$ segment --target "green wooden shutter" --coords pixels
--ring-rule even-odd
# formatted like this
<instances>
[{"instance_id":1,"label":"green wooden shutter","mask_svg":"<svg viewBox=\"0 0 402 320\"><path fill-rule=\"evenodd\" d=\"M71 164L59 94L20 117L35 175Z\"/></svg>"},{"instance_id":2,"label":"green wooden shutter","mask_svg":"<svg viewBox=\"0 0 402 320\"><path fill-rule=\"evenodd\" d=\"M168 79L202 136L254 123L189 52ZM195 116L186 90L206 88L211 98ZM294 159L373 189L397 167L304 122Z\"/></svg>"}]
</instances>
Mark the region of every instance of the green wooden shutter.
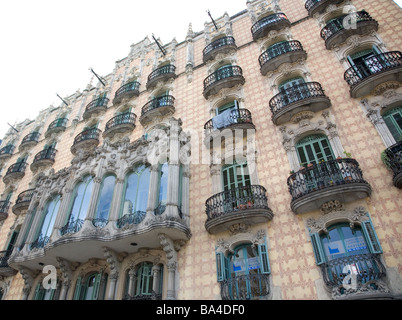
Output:
<instances>
[{"instance_id":1,"label":"green wooden shutter","mask_svg":"<svg viewBox=\"0 0 402 320\"><path fill-rule=\"evenodd\" d=\"M82 281L82 280L81 276L79 276L76 282L76 284L73 300L80 300L81 298Z\"/></svg>"},{"instance_id":2,"label":"green wooden shutter","mask_svg":"<svg viewBox=\"0 0 402 320\"><path fill-rule=\"evenodd\" d=\"M264 243L258 245L258 249L260 260L260 269L262 274L270 274L270 268L269 259L266 241L264 241Z\"/></svg>"},{"instance_id":3,"label":"green wooden shutter","mask_svg":"<svg viewBox=\"0 0 402 320\"><path fill-rule=\"evenodd\" d=\"M369 220L362 223L362 228L368 245L371 253L376 254L381 253L383 252L373 225L371 220Z\"/></svg>"},{"instance_id":4,"label":"green wooden shutter","mask_svg":"<svg viewBox=\"0 0 402 320\"><path fill-rule=\"evenodd\" d=\"M225 258L224 253L218 253L217 251L216 255L216 259L217 277L217 281L220 282L226 279L225 270L226 270L225 265Z\"/></svg>"},{"instance_id":5,"label":"green wooden shutter","mask_svg":"<svg viewBox=\"0 0 402 320\"><path fill-rule=\"evenodd\" d=\"M314 234L310 234L310 236L313 248L314 254L316 260L316 264L319 265L323 264L325 261L325 257L323 249L321 244L320 237L318 233L312 233Z\"/></svg>"},{"instance_id":6,"label":"green wooden shutter","mask_svg":"<svg viewBox=\"0 0 402 320\"><path fill-rule=\"evenodd\" d=\"M98 299L100 283L101 281L102 273L99 273L96 275L94 287L92 300L96 300Z\"/></svg>"},{"instance_id":7,"label":"green wooden shutter","mask_svg":"<svg viewBox=\"0 0 402 320\"><path fill-rule=\"evenodd\" d=\"M41 283L39 282L36 287L34 296L33 300L42 300L40 287L41 285Z\"/></svg>"}]
</instances>

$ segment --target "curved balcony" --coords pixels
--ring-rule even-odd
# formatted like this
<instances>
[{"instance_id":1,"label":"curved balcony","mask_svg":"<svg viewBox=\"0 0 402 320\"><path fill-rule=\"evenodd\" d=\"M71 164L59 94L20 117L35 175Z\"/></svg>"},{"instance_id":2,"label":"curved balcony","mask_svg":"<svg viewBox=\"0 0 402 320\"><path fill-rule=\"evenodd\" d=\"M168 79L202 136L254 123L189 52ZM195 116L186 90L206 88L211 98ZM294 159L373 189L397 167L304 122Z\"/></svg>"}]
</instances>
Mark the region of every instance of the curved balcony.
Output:
<instances>
[{"instance_id":1,"label":"curved balcony","mask_svg":"<svg viewBox=\"0 0 402 320\"><path fill-rule=\"evenodd\" d=\"M7 159L11 157L15 148L15 146L13 145L8 145L0 149L0 160Z\"/></svg>"},{"instance_id":2,"label":"curved balcony","mask_svg":"<svg viewBox=\"0 0 402 320\"><path fill-rule=\"evenodd\" d=\"M8 260L11 254L12 250L6 250L4 251L0 251L0 276L2 277L6 277L15 275L18 271L15 269L11 268L8 264Z\"/></svg>"},{"instance_id":3,"label":"curved balcony","mask_svg":"<svg viewBox=\"0 0 402 320\"><path fill-rule=\"evenodd\" d=\"M15 181L21 179L25 176L25 171L27 164L26 162L17 162L8 168L6 175L3 178L3 182L6 184L10 183L11 181Z\"/></svg>"},{"instance_id":4,"label":"curved balcony","mask_svg":"<svg viewBox=\"0 0 402 320\"><path fill-rule=\"evenodd\" d=\"M344 1L345 0L307 0L305 4L305 7L308 12L309 16L312 17L317 13L323 13L329 5L336 5Z\"/></svg>"},{"instance_id":5,"label":"curved balcony","mask_svg":"<svg viewBox=\"0 0 402 320\"><path fill-rule=\"evenodd\" d=\"M226 54L232 51L238 50L237 49L237 47L235 43L235 39L233 37L229 36L230 37L223 37L216 40L207 45L203 50L203 62L206 63L207 61L215 59L215 57L219 54Z\"/></svg>"},{"instance_id":6,"label":"curved balcony","mask_svg":"<svg viewBox=\"0 0 402 320\"><path fill-rule=\"evenodd\" d=\"M321 36L324 41L325 39L325 45L327 49L331 49L345 42L350 36L355 35L365 35L378 30L378 22L371 17L366 11L359 11L361 12L352 13L345 16L341 16L334 20L328 23L321 31Z\"/></svg>"},{"instance_id":7,"label":"curved balcony","mask_svg":"<svg viewBox=\"0 0 402 320\"><path fill-rule=\"evenodd\" d=\"M25 149L27 149L31 148L37 144L39 140L40 134L39 132L34 132L25 136L22 141L19 147L19 152L21 152Z\"/></svg>"},{"instance_id":8,"label":"curved balcony","mask_svg":"<svg viewBox=\"0 0 402 320\"><path fill-rule=\"evenodd\" d=\"M215 139L219 139L219 145L221 140L220 137L226 132L222 131L226 129L235 130L240 130L255 129L252 119L251 112L247 109L238 109L225 112L213 118L206 122L204 126L205 138L205 142L207 146Z\"/></svg>"},{"instance_id":9,"label":"curved balcony","mask_svg":"<svg viewBox=\"0 0 402 320\"><path fill-rule=\"evenodd\" d=\"M347 70L344 75L344 79L350 85L350 94L352 98L357 98L365 96L369 94L379 85L388 81L393 81L402 82L402 53L399 51L392 51L371 56L363 60L362 62L355 65Z\"/></svg>"},{"instance_id":10,"label":"curved balcony","mask_svg":"<svg viewBox=\"0 0 402 320\"><path fill-rule=\"evenodd\" d=\"M176 67L173 65L165 65L155 70L148 76L148 80L146 86L147 89L151 89L154 88L159 81L167 81L167 80L176 78L176 74L175 73Z\"/></svg>"},{"instance_id":11,"label":"curved balcony","mask_svg":"<svg viewBox=\"0 0 402 320\"><path fill-rule=\"evenodd\" d=\"M269 32L274 30L277 31L284 28L292 26L287 17L284 13L276 13L265 17L256 22L251 28L251 31L254 41L261 38L265 37Z\"/></svg>"},{"instance_id":12,"label":"curved balcony","mask_svg":"<svg viewBox=\"0 0 402 320\"><path fill-rule=\"evenodd\" d=\"M116 134L122 133L122 134L130 132L134 130L135 128L135 123L136 117L135 113L127 112L116 116L111 119L106 123L105 130L103 134L103 137L111 137L115 135Z\"/></svg>"},{"instance_id":13,"label":"curved balcony","mask_svg":"<svg viewBox=\"0 0 402 320\"><path fill-rule=\"evenodd\" d=\"M245 81L241 67L237 66L228 66L219 69L207 77L204 81L204 89L203 94L206 100L209 96L217 94L221 89L233 87L237 85L244 85Z\"/></svg>"},{"instance_id":14,"label":"curved balcony","mask_svg":"<svg viewBox=\"0 0 402 320\"><path fill-rule=\"evenodd\" d=\"M70 150L75 156L79 149L83 150L90 149L96 147L99 143L99 139L101 131L100 130L96 128L92 128L92 129L85 130L75 137L73 145L72 145Z\"/></svg>"},{"instance_id":15,"label":"curved balcony","mask_svg":"<svg viewBox=\"0 0 402 320\"><path fill-rule=\"evenodd\" d=\"M109 99L105 97L101 97L103 98L99 98L92 101L86 106L85 111L83 115L83 119L86 120L90 118L91 116L100 114L106 111L107 110L107 106L109 102Z\"/></svg>"},{"instance_id":16,"label":"curved balcony","mask_svg":"<svg viewBox=\"0 0 402 320\"><path fill-rule=\"evenodd\" d=\"M259 60L261 74L265 76L269 72L275 71L284 63L293 63L299 60L306 60L308 54L304 50L300 42L296 40L292 40L287 42L281 43L272 47L268 48L264 53L260 55Z\"/></svg>"},{"instance_id":17,"label":"curved balcony","mask_svg":"<svg viewBox=\"0 0 402 320\"><path fill-rule=\"evenodd\" d=\"M222 300L253 300L262 299L270 294L270 290L269 279L269 275L265 274L251 274L247 275L238 275L226 280L220 282L221 290L221 296Z\"/></svg>"},{"instance_id":18,"label":"curved balcony","mask_svg":"<svg viewBox=\"0 0 402 320\"><path fill-rule=\"evenodd\" d=\"M289 121L296 114L303 111L309 111L316 112L327 108L331 106L331 102L318 82L308 82L306 83L298 84L286 89L282 89L279 94L275 95L270 101L269 104L272 114L272 120L277 126Z\"/></svg>"},{"instance_id":19,"label":"curved balcony","mask_svg":"<svg viewBox=\"0 0 402 320\"><path fill-rule=\"evenodd\" d=\"M8 217L8 211L10 206L10 202L8 201L0 201L0 222L6 220Z\"/></svg>"},{"instance_id":20,"label":"curved balcony","mask_svg":"<svg viewBox=\"0 0 402 320\"><path fill-rule=\"evenodd\" d=\"M33 196L35 189L29 189L19 194L16 201L14 206L12 208L13 213L18 216L19 215L23 212L27 210L29 206Z\"/></svg>"},{"instance_id":21,"label":"curved balcony","mask_svg":"<svg viewBox=\"0 0 402 320\"><path fill-rule=\"evenodd\" d=\"M388 148L384 151L386 157L385 158L385 163L389 169L393 172L393 182L394 186L400 189L402 189L402 141L401 141Z\"/></svg>"},{"instance_id":22,"label":"curved balcony","mask_svg":"<svg viewBox=\"0 0 402 320\"><path fill-rule=\"evenodd\" d=\"M206 210L207 220L205 223L205 227L208 232L213 234L228 230L229 227L238 223L257 224L269 221L273 218L273 212L268 206L266 193L266 189L262 186L256 185L251 185L249 186L239 187L219 193L206 200Z\"/></svg>"},{"instance_id":23,"label":"curved balcony","mask_svg":"<svg viewBox=\"0 0 402 320\"><path fill-rule=\"evenodd\" d=\"M362 172L357 161L349 158L332 160L313 165L307 168L303 168L297 172L292 174L287 180L289 191L292 197L291 206L292 211L297 214L320 209L323 204L331 200L338 200L345 203L354 201L368 197L371 193L371 187L363 178Z\"/></svg>"},{"instance_id":24,"label":"curved balcony","mask_svg":"<svg viewBox=\"0 0 402 320\"><path fill-rule=\"evenodd\" d=\"M320 265L323 278L325 284L333 293L336 292L336 299L351 299L354 295L356 299L373 299L388 296L390 294L377 289L380 289L376 282L386 277L386 269L381 260L380 255L376 254L357 254L331 260ZM351 279L347 282L348 286L345 288L345 279L347 276ZM353 277L356 281L350 281ZM344 270L348 270L347 274Z\"/></svg>"},{"instance_id":25,"label":"curved balcony","mask_svg":"<svg viewBox=\"0 0 402 320\"><path fill-rule=\"evenodd\" d=\"M134 97L139 95L139 91L140 83L136 81L131 82L127 83L126 84L122 86L116 91L115 96L113 100L113 104L115 105L120 103L124 100L128 100Z\"/></svg>"},{"instance_id":26,"label":"curved balcony","mask_svg":"<svg viewBox=\"0 0 402 320\"><path fill-rule=\"evenodd\" d=\"M170 95L166 95L164 96L155 98L150 101L144 105L141 111L141 115L139 119L140 123L144 126L148 123L152 121L156 117L164 117L169 114L173 114L175 111L174 103L176 99Z\"/></svg>"},{"instance_id":27,"label":"curved balcony","mask_svg":"<svg viewBox=\"0 0 402 320\"><path fill-rule=\"evenodd\" d=\"M49 125L45 135L46 138L52 135L53 134L57 134L61 132L65 131L68 120L67 118L61 118L55 120Z\"/></svg>"},{"instance_id":28,"label":"curved balcony","mask_svg":"<svg viewBox=\"0 0 402 320\"><path fill-rule=\"evenodd\" d=\"M32 164L30 166L31 171L36 171L40 168L53 165L55 161L55 158L57 150L53 148L48 148L38 153L35 157Z\"/></svg>"}]
</instances>

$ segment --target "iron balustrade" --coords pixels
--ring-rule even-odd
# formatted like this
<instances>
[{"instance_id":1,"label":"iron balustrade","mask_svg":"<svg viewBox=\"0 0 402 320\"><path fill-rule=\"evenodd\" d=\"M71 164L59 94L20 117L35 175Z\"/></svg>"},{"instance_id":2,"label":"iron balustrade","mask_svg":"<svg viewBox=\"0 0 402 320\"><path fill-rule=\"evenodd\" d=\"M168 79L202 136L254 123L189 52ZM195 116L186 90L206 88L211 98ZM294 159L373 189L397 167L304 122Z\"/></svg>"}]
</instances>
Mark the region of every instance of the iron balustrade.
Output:
<instances>
[{"instance_id":1,"label":"iron balustrade","mask_svg":"<svg viewBox=\"0 0 402 320\"><path fill-rule=\"evenodd\" d=\"M92 129L85 130L75 137L74 141L74 145L78 143L83 141L92 139L97 140L99 140L100 130L96 128L92 128Z\"/></svg>"},{"instance_id":2,"label":"iron balustrade","mask_svg":"<svg viewBox=\"0 0 402 320\"><path fill-rule=\"evenodd\" d=\"M323 40L327 41L328 39L332 37L339 32L345 29L349 29L356 28L354 23L359 24L363 22L371 21L376 22L366 11L362 10L362 11L351 13L348 15L343 15L331 21L322 29L320 34Z\"/></svg>"},{"instance_id":3,"label":"iron balustrade","mask_svg":"<svg viewBox=\"0 0 402 320\"><path fill-rule=\"evenodd\" d=\"M269 210L266 193L266 189L262 186L258 185L249 185L235 188L216 194L206 200L206 209L207 221L217 218L221 216L249 209L265 209Z\"/></svg>"},{"instance_id":4,"label":"iron balustrade","mask_svg":"<svg viewBox=\"0 0 402 320\"><path fill-rule=\"evenodd\" d=\"M204 91L211 86L222 80L235 77L243 77L243 75L241 67L237 66L228 66L219 69L207 77L204 81Z\"/></svg>"},{"instance_id":5,"label":"iron balustrade","mask_svg":"<svg viewBox=\"0 0 402 320\"><path fill-rule=\"evenodd\" d=\"M283 21L289 21L287 17L284 13L277 13L270 15L261 19L254 24L251 28L251 30L253 37L263 29L268 26L276 24Z\"/></svg>"},{"instance_id":6,"label":"iron balustrade","mask_svg":"<svg viewBox=\"0 0 402 320\"><path fill-rule=\"evenodd\" d=\"M90 102L86 107L85 112L88 112L93 110L96 108L106 108L108 103L109 103L109 99L105 97L101 97L101 98L96 99Z\"/></svg>"},{"instance_id":7,"label":"iron balustrade","mask_svg":"<svg viewBox=\"0 0 402 320\"><path fill-rule=\"evenodd\" d=\"M155 98L150 101L144 105L141 111L141 115L143 115L151 111L152 110L162 107L173 107L174 105L175 98L173 96L169 95L165 95L165 96Z\"/></svg>"},{"instance_id":8,"label":"iron balustrade","mask_svg":"<svg viewBox=\"0 0 402 320\"><path fill-rule=\"evenodd\" d=\"M133 125L135 124L136 116L135 114L130 112L127 112L116 116L107 122L105 129L105 131L107 131L115 127L126 124Z\"/></svg>"},{"instance_id":9,"label":"iron balustrade","mask_svg":"<svg viewBox=\"0 0 402 320\"><path fill-rule=\"evenodd\" d=\"M266 296L270 293L269 275L265 274L250 274L248 275L238 275L234 277L224 280L220 282L221 290L221 296L222 300L249 300L257 298L262 298Z\"/></svg>"},{"instance_id":10,"label":"iron balustrade","mask_svg":"<svg viewBox=\"0 0 402 320\"><path fill-rule=\"evenodd\" d=\"M30 246L30 250L36 249L40 249L45 247L49 241L50 239L50 237L48 236L44 236L41 234L40 234L37 239L33 242L32 242Z\"/></svg>"},{"instance_id":11,"label":"iron balustrade","mask_svg":"<svg viewBox=\"0 0 402 320\"><path fill-rule=\"evenodd\" d=\"M8 145L6 146L1 149L0 150L0 156L3 155L11 155L13 152L15 148L15 146L13 145Z\"/></svg>"},{"instance_id":12,"label":"iron balustrade","mask_svg":"<svg viewBox=\"0 0 402 320\"><path fill-rule=\"evenodd\" d=\"M131 82L127 83L126 84L122 86L117 90L115 94L115 98L116 98L125 93L130 92L137 92L139 91L140 83L136 81Z\"/></svg>"},{"instance_id":13,"label":"iron balustrade","mask_svg":"<svg viewBox=\"0 0 402 320\"><path fill-rule=\"evenodd\" d=\"M399 51L392 51L371 56L367 58L363 59L363 61L354 65L347 70L344 75L344 78L349 85L353 87L362 81L371 76L393 68L397 68L402 66L402 53Z\"/></svg>"},{"instance_id":14,"label":"iron balustrade","mask_svg":"<svg viewBox=\"0 0 402 320\"><path fill-rule=\"evenodd\" d=\"M361 183L368 184L363 178L363 174L356 159L345 158L341 159L331 160L317 164L315 164L311 167L301 169L297 172L292 174L287 180L289 191L292 196L292 201L306 195L321 189L328 188L339 185L343 185L353 183Z\"/></svg>"},{"instance_id":15,"label":"iron balustrade","mask_svg":"<svg viewBox=\"0 0 402 320\"><path fill-rule=\"evenodd\" d=\"M60 233L62 236L66 234L75 233L81 230L83 226L84 222L84 220L82 219L75 219L71 216L68 222L60 229Z\"/></svg>"},{"instance_id":16,"label":"iron balustrade","mask_svg":"<svg viewBox=\"0 0 402 320\"><path fill-rule=\"evenodd\" d=\"M300 42L296 40L292 40L269 47L265 52L260 55L259 60L260 67L267 63L274 58L286 53L291 52L293 52L304 51L303 47Z\"/></svg>"},{"instance_id":17,"label":"iron balustrade","mask_svg":"<svg viewBox=\"0 0 402 320\"><path fill-rule=\"evenodd\" d=\"M162 300L162 294L158 294L154 291L153 290L151 294L141 294L133 296L131 296L128 294L127 293L123 299L124 300Z\"/></svg>"},{"instance_id":18,"label":"iron balustrade","mask_svg":"<svg viewBox=\"0 0 402 320\"><path fill-rule=\"evenodd\" d=\"M38 142L39 140L40 133L38 132L34 132L29 134L24 137L21 143L21 145L28 142Z\"/></svg>"},{"instance_id":19,"label":"iron balustrade","mask_svg":"<svg viewBox=\"0 0 402 320\"><path fill-rule=\"evenodd\" d=\"M174 74L176 69L177 68L173 65L167 65L159 68L150 73L150 74L148 77L148 82L149 82L155 79L160 76L167 74Z\"/></svg>"},{"instance_id":20,"label":"iron balustrade","mask_svg":"<svg viewBox=\"0 0 402 320\"><path fill-rule=\"evenodd\" d=\"M402 141L400 141L385 150L385 156L386 154L385 160L387 167L391 169L393 172L395 178L398 174L402 173Z\"/></svg>"},{"instance_id":21,"label":"iron balustrade","mask_svg":"<svg viewBox=\"0 0 402 320\"><path fill-rule=\"evenodd\" d=\"M217 49L227 46L235 46L235 40L233 37L229 36L230 37L226 37L220 38L212 42L206 46L203 50L203 55L204 57L212 52Z\"/></svg>"},{"instance_id":22,"label":"iron balustrade","mask_svg":"<svg viewBox=\"0 0 402 320\"><path fill-rule=\"evenodd\" d=\"M14 173L21 173L25 172L25 171L27 164L26 162L17 162L8 168L6 175Z\"/></svg>"},{"instance_id":23,"label":"iron balustrade","mask_svg":"<svg viewBox=\"0 0 402 320\"><path fill-rule=\"evenodd\" d=\"M100 229L105 227L108 223L109 221L108 219L100 218L94 218L93 220L92 218L92 223L96 228L100 228Z\"/></svg>"},{"instance_id":24,"label":"iron balustrade","mask_svg":"<svg viewBox=\"0 0 402 320\"><path fill-rule=\"evenodd\" d=\"M57 119L50 124L48 128L48 131L52 129L62 127L66 127L68 119L66 118L59 118L61 119Z\"/></svg>"},{"instance_id":25,"label":"iron balustrade","mask_svg":"<svg viewBox=\"0 0 402 320\"><path fill-rule=\"evenodd\" d=\"M54 148L48 148L38 153L35 157L33 163L43 160L49 160L54 161L55 159L56 154L57 150Z\"/></svg>"},{"instance_id":26,"label":"iron balustrade","mask_svg":"<svg viewBox=\"0 0 402 320\"><path fill-rule=\"evenodd\" d=\"M0 268L9 268L8 260L11 255L13 248L10 249L2 251L0 251Z\"/></svg>"},{"instance_id":27,"label":"iron balustrade","mask_svg":"<svg viewBox=\"0 0 402 320\"><path fill-rule=\"evenodd\" d=\"M311 11L309 10L318 3L322 2L322 0L307 0L305 4L305 7L307 11Z\"/></svg>"},{"instance_id":28,"label":"iron balustrade","mask_svg":"<svg viewBox=\"0 0 402 320\"><path fill-rule=\"evenodd\" d=\"M10 202L8 201L0 201L0 213L8 213L8 212L10 206Z\"/></svg>"},{"instance_id":29,"label":"iron balustrade","mask_svg":"<svg viewBox=\"0 0 402 320\"><path fill-rule=\"evenodd\" d=\"M146 212L144 211L135 211L134 213L126 214L124 215L116 221L116 227L120 229L127 225L136 225L142 222L146 215Z\"/></svg>"},{"instance_id":30,"label":"iron balustrade","mask_svg":"<svg viewBox=\"0 0 402 320\"><path fill-rule=\"evenodd\" d=\"M272 98L269 103L272 114L275 114L280 111L285 107L295 102L301 101L313 97L326 97L325 93L321 86L319 82L308 82L306 83L298 84L286 89L281 89L279 93Z\"/></svg>"},{"instance_id":31,"label":"iron balustrade","mask_svg":"<svg viewBox=\"0 0 402 320\"><path fill-rule=\"evenodd\" d=\"M355 278L357 287L374 280L378 280L386 276L386 271L384 266L381 261L379 254L357 254L331 260L320 265L325 284L330 288L345 285L354 286L353 277Z\"/></svg>"},{"instance_id":32,"label":"iron balustrade","mask_svg":"<svg viewBox=\"0 0 402 320\"><path fill-rule=\"evenodd\" d=\"M20 193L17 198L16 203L17 204L25 203L29 203L32 199L35 189L30 189Z\"/></svg>"},{"instance_id":33,"label":"iron balustrade","mask_svg":"<svg viewBox=\"0 0 402 320\"><path fill-rule=\"evenodd\" d=\"M230 125L235 124L248 123L252 124L252 119L251 112L247 109L235 109L237 110L232 110L229 117L230 121ZM205 122L204 129L205 129L207 133L209 133L216 129L222 129L228 127L228 126L221 128L215 128L214 126L213 119L210 119L206 124Z\"/></svg>"}]
</instances>

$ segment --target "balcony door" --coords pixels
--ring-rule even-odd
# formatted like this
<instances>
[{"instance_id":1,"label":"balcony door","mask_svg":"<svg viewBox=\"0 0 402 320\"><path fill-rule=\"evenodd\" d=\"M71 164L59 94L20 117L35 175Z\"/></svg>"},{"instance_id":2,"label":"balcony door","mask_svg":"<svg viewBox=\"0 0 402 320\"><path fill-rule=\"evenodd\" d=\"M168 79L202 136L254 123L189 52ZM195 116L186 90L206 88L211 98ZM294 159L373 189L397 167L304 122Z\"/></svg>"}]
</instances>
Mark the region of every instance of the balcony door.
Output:
<instances>
[{"instance_id":1,"label":"balcony door","mask_svg":"<svg viewBox=\"0 0 402 320\"><path fill-rule=\"evenodd\" d=\"M384 62L381 56L381 51L374 45L372 48L360 51L351 55L347 57L349 63L353 68L359 77L359 78L363 79L371 75L379 72L383 70L384 66Z\"/></svg>"},{"instance_id":2,"label":"balcony door","mask_svg":"<svg viewBox=\"0 0 402 320\"><path fill-rule=\"evenodd\" d=\"M387 126L395 140L396 141L402 141L402 106L393 109L389 111L388 111L382 116Z\"/></svg>"},{"instance_id":3,"label":"balcony door","mask_svg":"<svg viewBox=\"0 0 402 320\"><path fill-rule=\"evenodd\" d=\"M283 82L279 85L279 92L281 95L283 105L285 106L291 103L307 98L309 95L309 91L305 85L305 80L301 77L296 77Z\"/></svg>"}]
</instances>

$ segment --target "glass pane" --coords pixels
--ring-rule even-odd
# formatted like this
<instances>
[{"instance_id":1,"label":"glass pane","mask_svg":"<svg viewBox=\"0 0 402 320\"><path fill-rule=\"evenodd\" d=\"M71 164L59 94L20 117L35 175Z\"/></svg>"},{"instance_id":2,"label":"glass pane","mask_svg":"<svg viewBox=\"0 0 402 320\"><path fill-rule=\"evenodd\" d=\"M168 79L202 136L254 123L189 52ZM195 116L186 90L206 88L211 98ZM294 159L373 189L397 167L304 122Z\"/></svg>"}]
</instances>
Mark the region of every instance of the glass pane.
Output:
<instances>
[{"instance_id":1,"label":"glass pane","mask_svg":"<svg viewBox=\"0 0 402 320\"><path fill-rule=\"evenodd\" d=\"M59 207L60 203L60 198L58 195L56 198L51 201L50 202L47 207L46 211L40 234L42 234L43 237L50 236L53 229L54 224Z\"/></svg>"},{"instance_id":2,"label":"glass pane","mask_svg":"<svg viewBox=\"0 0 402 320\"><path fill-rule=\"evenodd\" d=\"M125 196L123 206L123 215L130 214L134 212L134 205L136 202L138 183L139 178L136 172L134 172L129 175L127 179Z\"/></svg>"},{"instance_id":3,"label":"glass pane","mask_svg":"<svg viewBox=\"0 0 402 320\"><path fill-rule=\"evenodd\" d=\"M159 198L159 203L166 203L167 199L168 178L168 170L169 168L167 163L166 163L162 165L160 172L160 179Z\"/></svg>"},{"instance_id":4,"label":"glass pane","mask_svg":"<svg viewBox=\"0 0 402 320\"><path fill-rule=\"evenodd\" d=\"M115 179L117 179L113 176L109 176L104 179L101 192L100 192L98 205L97 212L95 217L98 219L103 219L107 220L109 216L109 213L113 197L113 193L115 184Z\"/></svg>"}]
</instances>

